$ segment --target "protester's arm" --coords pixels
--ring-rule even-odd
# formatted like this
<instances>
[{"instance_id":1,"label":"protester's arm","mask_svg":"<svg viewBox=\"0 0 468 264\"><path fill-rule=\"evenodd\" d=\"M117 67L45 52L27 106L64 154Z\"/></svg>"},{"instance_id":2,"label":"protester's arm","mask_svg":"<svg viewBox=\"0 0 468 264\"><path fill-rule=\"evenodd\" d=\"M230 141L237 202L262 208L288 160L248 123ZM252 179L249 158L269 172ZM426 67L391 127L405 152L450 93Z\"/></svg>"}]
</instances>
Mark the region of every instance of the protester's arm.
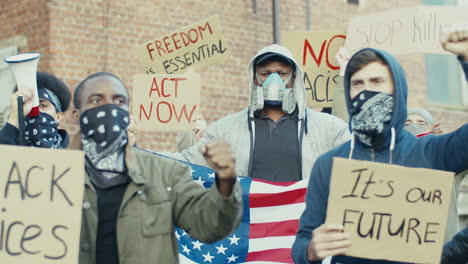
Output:
<instances>
[{"instance_id":1,"label":"protester's arm","mask_svg":"<svg viewBox=\"0 0 468 264\"><path fill-rule=\"evenodd\" d=\"M465 76L466 80L468 80L468 27L466 23L462 25L453 25L450 27L448 27L441 31L440 39L442 47L446 50L458 56L462 66Z\"/></svg>"},{"instance_id":2,"label":"protester's arm","mask_svg":"<svg viewBox=\"0 0 468 264\"><path fill-rule=\"evenodd\" d=\"M11 95L10 100L10 115L7 122L0 132L0 144L18 145L18 138L19 134L18 125L18 110L17 99L20 93L19 91ZM23 108L24 115L28 114L32 108L32 94L27 90L22 94L24 103Z\"/></svg>"},{"instance_id":3,"label":"protester's arm","mask_svg":"<svg viewBox=\"0 0 468 264\"><path fill-rule=\"evenodd\" d=\"M351 135L349 131L349 127L348 126L343 120L336 118L337 119L335 122L334 127L335 127L334 131L334 135L333 148L338 146L350 140L351 139Z\"/></svg>"},{"instance_id":4,"label":"protester's arm","mask_svg":"<svg viewBox=\"0 0 468 264\"><path fill-rule=\"evenodd\" d=\"M445 244L443 249L442 256L441 264L464 264L468 263L468 227L466 227L458 233L452 240Z\"/></svg>"},{"instance_id":5,"label":"protester's arm","mask_svg":"<svg viewBox=\"0 0 468 264\"><path fill-rule=\"evenodd\" d=\"M201 154L199 150L208 143L218 138L217 134L218 134L216 123L211 124L205 132L204 130L203 136L197 143L186 149L180 152L174 153L163 152L159 152L160 154L176 159L192 163L203 166L209 166L206 161L202 154Z\"/></svg>"},{"instance_id":6,"label":"protester's arm","mask_svg":"<svg viewBox=\"0 0 468 264\"><path fill-rule=\"evenodd\" d=\"M10 104L11 110L9 118L7 122L8 123L13 126L17 128L18 128L18 106L17 99L20 94L23 96L23 112L25 117L30 112L32 108L34 103L33 100L33 95L31 91L30 90L26 90L20 93L19 91L10 96Z\"/></svg>"},{"instance_id":7,"label":"protester's arm","mask_svg":"<svg viewBox=\"0 0 468 264\"><path fill-rule=\"evenodd\" d=\"M179 170L171 172L177 180L173 186L173 191L175 195L174 202L174 221L177 226L187 231L191 237L207 243L211 243L220 239L226 236L230 233L239 225L242 214L242 195L240 187L234 175L233 164L233 160L225 155L217 155L219 149L214 148L209 144L203 155L208 156L209 163L216 168L216 183L207 191L192 179L190 173L190 168L185 167L184 171ZM183 176L176 177L182 173Z\"/></svg>"},{"instance_id":8,"label":"protester's arm","mask_svg":"<svg viewBox=\"0 0 468 264\"><path fill-rule=\"evenodd\" d=\"M425 153L433 158L433 162L435 165L435 169L452 171L458 173L468 169L468 124L466 124L457 130L451 133L431 137L426 140L430 141L426 145Z\"/></svg>"},{"instance_id":9,"label":"protester's arm","mask_svg":"<svg viewBox=\"0 0 468 264\"><path fill-rule=\"evenodd\" d=\"M18 128L17 128L9 123L6 123L4 127L0 130L0 144L14 145L18 145L18 136L19 132Z\"/></svg>"},{"instance_id":10,"label":"protester's arm","mask_svg":"<svg viewBox=\"0 0 468 264\"><path fill-rule=\"evenodd\" d=\"M324 257L344 254L351 242L349 238L349 234L341 232L343 227L333 223L324 224L326 216L331 170L331 157L321 156L314 165L308 186L306 197L306 207L300 219L299 229L296 235L296 239L292 248L292 255L295 263L319 263Z\"/></svg>"}]
</instances>

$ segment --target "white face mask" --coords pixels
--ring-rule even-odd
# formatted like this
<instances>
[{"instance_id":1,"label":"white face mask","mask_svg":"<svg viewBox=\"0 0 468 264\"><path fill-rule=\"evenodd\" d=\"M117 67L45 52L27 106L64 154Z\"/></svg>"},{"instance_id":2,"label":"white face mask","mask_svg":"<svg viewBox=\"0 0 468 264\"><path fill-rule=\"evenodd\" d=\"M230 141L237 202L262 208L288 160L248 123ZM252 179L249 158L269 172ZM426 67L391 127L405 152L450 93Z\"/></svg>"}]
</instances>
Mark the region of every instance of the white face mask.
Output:
<instances>
[{"instance_id":1,"label":"white face mask","mask_svg":"<svg viewBox=\"0 0 468 264\"><path fill-rule=\"evenodd\" d=\"M273 73L262 83L263 97L265 102L271 105L281 105L283 101L284 94L288 88L286 86L292 76L292 72L285 81L282 80L278 73ZM261 83L260 78L256 75L257 80Z\"/></svg>"}]
</instances>

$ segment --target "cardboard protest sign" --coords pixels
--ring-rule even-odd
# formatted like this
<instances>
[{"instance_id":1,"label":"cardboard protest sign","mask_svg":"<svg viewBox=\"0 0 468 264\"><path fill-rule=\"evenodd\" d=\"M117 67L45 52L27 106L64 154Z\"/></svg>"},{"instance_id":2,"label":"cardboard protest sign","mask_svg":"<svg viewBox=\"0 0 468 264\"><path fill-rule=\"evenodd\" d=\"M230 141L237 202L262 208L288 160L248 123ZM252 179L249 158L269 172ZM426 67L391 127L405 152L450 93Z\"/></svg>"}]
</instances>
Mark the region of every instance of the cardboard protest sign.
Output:
<instances>
[{"instance_id":1,"label":"cardboard protest sign","mask_svg":"<svg viewBox=\"0 0 468 264\"><path fill-rule=\"evenodd\" d=\"M339 74L339 66L336 61L335 56L340 47L344 46L345 37L345 32L341 31L314 31L312 32L282 32L283 36L283 45L289 49L300 66L304 74L304 82L306 91L307 103L308 107L331 107L333 104L333 92L336 85L336 79Z\"/></svg>"},{"instance_id":2,"label":"cardboard protest sign","mask_svg":"<svg viewBox=\"0 0 468 264\"><path fill-rule=\"evenodd\" d=\"M42 263L77 264L78 260L81 219L84 184L84 154L80 151L42 149L44 148L18 147L0 145L0 207L0 263Z\"/></svg>"},{"instance_id":3,"label":"cardboard protest sign","mask_svg":"<svg viewBox=\"0 0 468 264\"><path fill-rule=\"evenodd\" d=\"M190 121L199 107L200 101L200 96L201 78L199 74L192 72L184 75L172 75L139 74L134 75L133 92L133 114L137 121L137 128L143 131L186 131L191 130Z\"/></svg>"},{"instance_id":4,"label":"cardboard protest sign","mask_svg":"<svg viewBox=\"0 0 468 264\"><path fill-rule=\"evenodd\" d=\"M146 73L163 74L182 74L189 68L199 70L208 66L219 63L229 58L231 50L228 46L223 34L218 16L213 16L189 26L138 46L135 50L137 56L146 70Z\"/></svg>"},{"instance_id":5,"label":"cardboard protest sign","mask_svg":"<svg viewBox=\"0 0 468 264\"><path fill-rule=\"evenodd\" d=\"M347 38L345 46L352 54L363 48L370 47L385 50L393 54L424 53L448 54L441 46L439 37L441 29L445 26L451 24L466 23L466 15L468 12L468 8L457 7L453 6L419 6L421 7L406 8L363 16L358 16L351 18L348 28Z\"/></svg>"},{"instance_id":6,"label":"cardboard protest sign","mask_svg":"<svg viewBox=\"0 0 468 264\"><path fill-rule=\"evenodd\" d=\"M346 232L351 234L352 243L351 248L347 251L347 255L372 259L382 259L403 262L428 263L439 263L443 244L454 177L452 173L427 169L411 168L381 163L334 158L326 222L343 224Z\"/></svg>"}]
</instances>

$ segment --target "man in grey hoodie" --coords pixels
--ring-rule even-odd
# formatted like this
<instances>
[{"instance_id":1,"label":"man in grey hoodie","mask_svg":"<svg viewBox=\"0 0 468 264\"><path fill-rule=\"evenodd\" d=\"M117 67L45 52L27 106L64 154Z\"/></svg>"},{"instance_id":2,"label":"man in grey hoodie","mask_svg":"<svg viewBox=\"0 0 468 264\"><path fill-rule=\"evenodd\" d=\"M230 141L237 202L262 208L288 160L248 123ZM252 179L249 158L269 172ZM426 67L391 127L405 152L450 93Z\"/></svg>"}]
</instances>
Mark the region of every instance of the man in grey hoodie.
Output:
<instances>
[{"instance_id":1,"label":"man in grey hoodie","mask_svg":"<svg viewBox=\"0 0 468 264\"><path fill-rule=\"evenodd\" d=\"M348 129L344 121L331 115L318 112L306 107L305 90L302 71L288 49L277 44L273 44L262 49L252 58L248 66L250 93L250 105L246 109L223 118L210 125L199 142L187 150L170 155L175 158L202 165L207 165L203 157L197 150L203 145L212 140L221 138L230 143L236 162L235 167L236 175L277 182L295 181L308 178L312 167L315 161L319 156L346 141L350 138Z\"/></svg>"}]
</instances>

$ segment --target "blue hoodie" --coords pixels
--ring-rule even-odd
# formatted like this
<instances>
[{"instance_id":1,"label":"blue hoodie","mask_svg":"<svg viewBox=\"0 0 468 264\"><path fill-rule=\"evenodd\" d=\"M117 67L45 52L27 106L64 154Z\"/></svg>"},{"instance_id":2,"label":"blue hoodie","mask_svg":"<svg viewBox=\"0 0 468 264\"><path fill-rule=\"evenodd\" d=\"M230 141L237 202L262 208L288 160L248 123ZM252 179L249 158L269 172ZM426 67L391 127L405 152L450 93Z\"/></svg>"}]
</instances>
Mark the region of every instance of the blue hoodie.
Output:
<instances>
[{"instance_id":1,"label":"blue hoodie","mask_svg":"<svg viewBox=\"0 0 468 264\"><path fill-rule=\"evenodd\" d=\"M312 231L325 223L333 157L341 157L348 158L351 151L353 160L366 160L384 163L391 163L409 167L426 168L449 171L458 173L468 168L468 125L464 124L460 129L448 134L435 136L431 135L419 139L403 129L407 118L407 101L408 89L405 74L399 62L390 54L381 50L369 49L379 54L389 67L394 80L393 109L392 117L389 127L395 128L395 133L391 134L391 129L387 128L385 141L381 146L367 147L356 136L353 150L351 141L346 142L319 157L313 167L306 196L306 208L300 219L300 224L292 250L293 260L297 263L310 263L307 258L307 249L312 237ZM333 258L332 263L352 264L389 263L400 263L388 261L364 259L346 256L338 256ZM344 80L346 101L348 110L350 114L350 101L349 97L350 83L350 74L346 71ZM390 150L392 136L395 141L394 149Z\"/></svg>"}]
</instances>

